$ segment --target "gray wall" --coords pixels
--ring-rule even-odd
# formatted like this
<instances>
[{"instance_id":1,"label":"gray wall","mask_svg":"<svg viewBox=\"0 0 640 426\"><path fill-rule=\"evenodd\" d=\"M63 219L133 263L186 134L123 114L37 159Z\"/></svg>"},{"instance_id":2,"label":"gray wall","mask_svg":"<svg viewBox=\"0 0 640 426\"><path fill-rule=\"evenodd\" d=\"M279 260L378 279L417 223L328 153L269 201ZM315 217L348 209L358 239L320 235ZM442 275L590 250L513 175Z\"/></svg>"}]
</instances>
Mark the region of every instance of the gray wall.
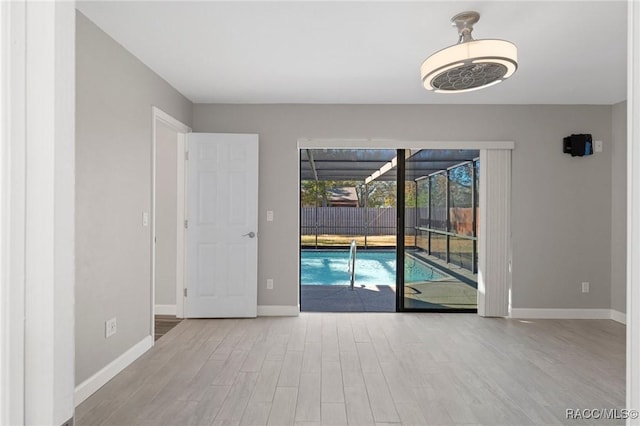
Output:
<instances>
[{"instance_id":1,"label":"gray wall","mask_svg":"<svg viewBox=\"0 0 640 426\"><path fill-rule=\"evenodd\" d=\"M611 241L611 308L620 312L626 313L626 277L627 211L627 187L626 183L627 177L627 115L626 101L612 106L612 142L610 147L612 160L612 183L611 204L612 214Z\"/></svg>"},{"instance_id":2,"label":"gray wall","mask_svg":"<svg viewBox=\"0 0 640 426\"><path fill-rule=\"evenodd\" d=\"M156 281L155 304L160 305L176 305L176 277L177 211L177 146L178 132L159 121L156 131L156 265Z\"/></svg>"},{"instance_id":3,"label":"gray wall","mask_svg":"<svg viewBox=\"0 0 640 426\"><path fill-rule=\"evenodd\" d=\"M513 259L513 307L521 308L611 308L611 150L585 159L562 154L562 138L573 133L589 133L608 144L612 137L611 106L526 106L344 105L195 105L193 111L193 129L198 132L258 133L260 137L260 220L258 305L298 305L296 253L298 249L297 160L297 138L385 138L403 140L453 141L462 140L513 140L517 146L513 154L513 205L512 209ZM583 295L580 290L582 280L591 282L591 292ZM275 210L275 222L265 222L265 210ZM274 290L266 290L264 283L267 278L274 278Z\"/></svg>"},{"instance_id":4,"label":"gray wall","mask_svg":"<svg viewBox=\"0 0 640 426\"><path fill-rule=\"evenodd\" d=\"M619 184L624 181L624 106L437 106L401 105L194 105L79 13L77 21L76 217L76 383L81 383L150 333L150 228L142 226L142 212L151 210L151 105L157 106L200 132L258 133L260 137L260 180L259 305L298 305L296 253L298 249L297 160L297 138L386 138L403 140L514 140L517 146L513 154L513 306L519 308L613 308L624 312L623 238L624 191ZM562 137L584 131L605 142L605 152L589 158L573 158L560 152ZM118 333L107 340L104 336L104 320L118 318ZM580 282L591 281L591 294L580 294ZM275 222L265 222L265 210L275 210ZM265 290L265 278L274 278L274 290Z\"/></svg>"},{"instance_id":5,"label":"gray wall","mask_svg":"<svg viewBox=\"0 0 640 426\"><path fill-rule=\"evenodd\" d=\"M142 339L150 334L150 227L142 227L142 214L151 210L151 108L154 104L184 123L190 124L192 104L164 81L78 12L76 27L76 300L76 384L81 383ZM104 336L104 321L113 317L117 317L118 333L107 340Z\"/></svg>"}]
</instances>

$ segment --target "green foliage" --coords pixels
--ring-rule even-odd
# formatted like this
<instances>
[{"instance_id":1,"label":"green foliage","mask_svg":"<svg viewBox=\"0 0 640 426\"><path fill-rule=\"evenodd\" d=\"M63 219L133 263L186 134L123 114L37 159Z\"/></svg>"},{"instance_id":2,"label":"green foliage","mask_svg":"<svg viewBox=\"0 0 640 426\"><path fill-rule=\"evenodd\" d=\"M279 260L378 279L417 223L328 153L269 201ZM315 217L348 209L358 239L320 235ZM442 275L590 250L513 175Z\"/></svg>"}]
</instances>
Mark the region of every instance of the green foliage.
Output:
<instances>
[{"instance_id":1,"label":"green foliage","mask_svg":"<svg viewBox=\"0 0 640 426\"><path fill-rule=\"evenodd\" d=\"M367 207L392 207L396 206L397 197L396 186L396 181L373 181L367 185L361 184L358 189L359 199L363 201L360 205L364 205L364 195L366 192Z\"/></svg>"},{"instance_id":2,"label":"green foliage","mask_svg":"<svg viewBox=\"0 0 640 426\"><path fill-rule=\"evenodd\" d=\"M451 206L460 207L471 207L473 182L472 181L473 177L471 164L467 164L453 169L449 172L450 180L449 186L450 196L450 202Z\"/></svg>"},{"instance_id":3,"label":"green foliage","mask_svg":"<svg viewBox=\"0 0 640 426\"><path fill-rule=\"evenodd\" d=\"M321 182L307 180L301 182L301 205L304 207L311 207L316 206L316 201L320 207L326 202L327 197L327 193L326 182L323 181Z\"/></svg>"},{"instance_id":4,"label":"green foliage","mask_svg":"<svg viewBox=\"0 0 640 426\"><path fill-rule=\"evenodd\" d=\"M316 206L327 206L330 192L335 188L348 187L356 188L360 208L364 207L366 202L367 207L395 207L397 202L396 181L374 181L366 185L362 181L346 180L336 180L332 181L301 181L301 200L302 206L309 207ZM442 173L416 182L405 182L405 207L428 207L429 201L429 182L431 182L431 194L433 205L444 207L446 193L446 174ZM449 186L451 206L470 206L472 186L472 163L449 170Z\"/></svg>"},{"instance_id":5,"label":"green foliage","mask_svg":"<svg viewBox=\"0 0 640 426\"><path fill-rule=\"evenodd\" d=\"M339 181L301 181L301 203L303 207L312 207L316 205L321 206L327 206L328 202L329 194L334 188L349 187L355 187L358 197L359 207L365 207L365 201L368 207L392 207L396 206L396 181L374 181L366 185L360 181Z\"/></svg>"}]
</instances>

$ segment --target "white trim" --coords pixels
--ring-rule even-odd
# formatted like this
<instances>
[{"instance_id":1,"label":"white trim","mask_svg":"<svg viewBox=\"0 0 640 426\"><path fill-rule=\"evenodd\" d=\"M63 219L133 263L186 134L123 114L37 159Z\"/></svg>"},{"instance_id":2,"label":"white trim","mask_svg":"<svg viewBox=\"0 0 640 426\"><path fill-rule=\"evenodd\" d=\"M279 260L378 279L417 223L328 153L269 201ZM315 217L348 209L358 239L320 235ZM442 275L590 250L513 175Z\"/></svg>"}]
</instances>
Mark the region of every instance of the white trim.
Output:
<instances>
[{"instance_id":1,"label":"white trim","mask_svg":"<svg viewBox=\"0 0 640 426\"><path fill-rule=\"evenodd\" d=\"M54 242L55 167L54 163L56 142L55 135L55 49L50 41L46 47L44 39L55 40L55 20L51 18L55 11L55 6L50 5L42 7L27 3L26 48L26 113L28 128L26 135L26 213L25 264L26 268L25 307L25 424L53 424L54 401L51 396L54 386L53 362L55 345L51 337L54 331L53 320L55 309L54 302L53 277L55 273Z\"/></svg>"},{"instance_id":2,"label":"white trim","mask_svg":"<svg viewBox=\"0 0 640 426\"><path fill-rule=\"evenodd\" d=\"M105 384L141 356L153 346L153 336L147 336L137 343L117 358L101 369L76 387L74 393L74 403L76 407L98 390Z\"/></svg>"},{"instance_id":3,"label":"white trim","mask_svg":"<svg viewBox=\"0 0 640 426\"><path fill-rule=\"evenodd\" d=\"M257 305L257 316L298 316L300 312L299 306L283 305Z\"/></svg>"},{"instance_id":4,"label":"white trim","mask_svg":"<svg viewBox=\"0 0 640 426\"><path fill-rule=\"evenodd\" d=\"M74 333L74 290L75 140L75 2L26 2L26 53L25 108L27 128L26 137L25 292L24 420L25 424L62 424L73 416L75 338Z\"/></svg>"},{"instance_id":5,"label":"white trim","mask_svg":"<svg viewBox=\"0 0 640 426\"><path fill-rule=\"evenodd\" d=\"M189 248L188 229L182 229L183 240L182 238L183 246L183 259L182 266L183 270L182 285L177 287L182 292L181 296L182 306L182 318L187 318L188 308L188 298L184 296L184 292L188 285L189 276L188 273L188 246ZM182 216L186 221L188 217L189 194L188 187L188 183L189 163L185 156L183 179L184 183L181 188L182 190L181 202L183 203ZM183 140L185 153L189 152L189 134L185 134Z\"/></svg>"},{"instance_id":6,"label":"white trim","mask_svg":"<svg viewBox=\"0 0 640 426\"><path fill-rule=\"evenodd\" d=\"M616 310L612 309L611 310L610 320L611 319L622 324L626 324L626 314Z\"/></svg>"},{"instance_id":7,"label":"white trim","mask_svg":"<svg viewBox=\"0 0 640 426\"><path fill-rule=\"evenodd\" d=\"M153 115L155 119L162 121L169 126L175 130L180 133L188 133L192 131L190 127L176 119L170 115L159 108L154 106L152 106Z\"/></svg>"},{"instance_id":8,"label":"white trim","mask_svg":"<svg viewBox=\"0 0 640 426\"><path fill-rule=\"evenodd\" d=\"M640 53L640 1L628 1L627 44L627 173L627 301L626 313L628 317L627 326L626 383L626 408L630 410L640 410L640 273L640 263L638 259L640 255ZM628 419L627 424L640 425L640 419Z\"/></svg>"},{"instance_id":9,"label":"white trim","mask_svg":"<svg viewBox=\"0 0 640 426\"><path fill-rule=\"evenodd\" d=\"M156 207L156 144L157 135L156 122L157 122L156 115L160 110L157 110L156 107L152 107L151 128L152 132L151 149L151 193L150 230L151 228L150 237L151 260L150 269L150 285L151 289L150 306L150 317L149 321L150 327L150 335L155 337L155 307L156 273L156 221L155 217ZM155 343L152 340L152 345Z\"/></svg>"},{"instance_id":10,"label":"white trim","mask_svg":"<svg viewBox=\"0 0 640 426\"><path fill-rule=\"evenodd\" d=\"M326 148L349 149L457 149L485 149L489 150L498 149L507 149L511 150L515 148L515 143L512 141L413 141L382 139L314 139L300 138L297 142L298 150L303 149L319 149Z\"/></svg>"},{"instance_id":11,"label":"white trim","mask_svg":"<svg viewBox=\"0 0 640 426\"><path fill-rule=\"evenodd\" d=\"M185 300L184 295L184 289L186 285L186 275L185 271L186 263L186 230L183 223L186 219L186 158L186 133L179 133L177 147L177 175L176 196L177 200L176 223L176 310L175 315L179 318L184 318L184 304Z\"/></svg>"},{"instance_id":12,"label":"white trim","mask_svg":"<svg viewBox=\"0 0 640 426\"><path fill-rule=\"evenodd\" d=\"M24 424L24 335L25 259L24 254L25 232L25 161L26 131L25 100L25 49L26 8L23 2L0 2L0 39L1 58L0 73L0 115L1 119L0 132L0 245L0 347L0 425Z\"/></svg>"},{"instance_id":13,"label":"white trim","mask_svg":"<svg viewBox=\"0 0 640 426\"><path fill-rule=\"evenodd\" d=\"M613 319L613 314L611 309L566 309L544 308L513 308L511 311L510 317L516 319Z\"/></svg>"},{"instance_id":14,"label":"white trim","mask_svg":"<svg viewBox=\"0 0 640 426\"><path fill-rule=\"evenodd\" d=\"M151 125L152 129L151 152L151 210L150 215L151 225L150 239L151 253L151 295L150 302L151 308L150 327L151 335L155 335L155 305L156 267L156 171L157 166L156 161L156 144L157 131L156 126L157 122L161 122L170 127L178 133L178 140L177 149L179 149L181 143L185 142L185 134L191 131L191 128L155 106L151 107L152 116ZM180 187L180 165L176 177L178 185L177 201L177 225L178 229L176 251L176 259L183 259L176 264L177 271L176 282L176 310L175 314L182 318L184 310L182 291L181 287L184 287L184 255L185 249L183 236L185 231L180 227L184 220L184 194L180 194L180 189L185 189ZM178 165L182 157L178 154ZM182 177L184 180L184 173Z\"/></svg>"},{"instance_id":15,"label":"white trim","mask_svg":"<svg viewBox=\"0 0 640 426\"><path fill-rule=\"evenodd\" d=\"M156 316L157 315L173 315L175 316L177 312L177 306L175 305L166 305L156 304L154 307Z\"/></svg>"}]
</instances>

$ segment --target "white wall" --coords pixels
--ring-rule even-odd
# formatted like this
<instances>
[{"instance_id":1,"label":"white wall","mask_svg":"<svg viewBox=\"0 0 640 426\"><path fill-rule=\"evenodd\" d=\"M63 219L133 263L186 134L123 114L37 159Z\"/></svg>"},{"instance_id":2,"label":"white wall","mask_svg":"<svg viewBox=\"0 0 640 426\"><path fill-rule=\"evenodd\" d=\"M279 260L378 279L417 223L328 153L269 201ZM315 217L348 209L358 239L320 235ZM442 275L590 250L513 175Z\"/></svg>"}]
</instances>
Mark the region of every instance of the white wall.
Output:
<instances>
[{"instance_id":1,"label":"white wall","mask_svg":"<svg viewBox=\"0 0 640 426\"><path fill-rule=\"evenodd\" d=\"M176 305L176 252L177 230L176 226L177 220L177 156L178 134L175 130L158 120L156 127L156 261L156 282L155 305Z\"/></svg>"},{"instance_id":2,"label":"white wall","mask_svg":"<svg viewBox=\"0 0 640 426\"><path fill-rule=\"evenodd\" d=\"M74 129L75 94L74 85L74 53L75 11L73 2L11 2L0 5L2 9L1 114L0 216L2 229L0 267L2 334L0 342L1 359L0 424L59 425L72 418L74 406Z\"/></svg>"},{"instance_id":3,"label":"white wall","mask_svg":"<svg viewBox=\"0 0 640 426\"><path fill-rule=\"evenodd\" d=\"M612 172L611 213L612 217L611 238L611 308L622 313L626 313L626 263L627 241L627 186L626 182L627 174L627 115L626 101L612 106L612 133L611 144L605 148L611 150Z\"/></svg>"},{"instance_id":4,"label":"white wall","mask_svg":"<svg viewBox=\"0 0 640 426\"><path fill-rule=\"evenodd\" d=\"M516 148L513 152L513 201L512 216L513 244L513 308L610 308L611 298L611 150L585 159L562 154L562 138L573 133L589 133L609 146L612 136L610 106L542 106L332 105L211 105L195 104L193 116L194 132L250 132L260 134L260 175L259 305L298 305L296 252L298 248L297 161L297 138L371 138L438 141L475 140L515 140ZM591 282L591 292L585 295L580 292L581 281ZM275 210L275 222L265 222L265 210ZM264 283L267 278L274 278L274 290L266 290Z\"/></svg>"},{"instance_id":5,"label":"white wall","mask_svg":"<svg viewBox=\"0 0 640 426\"><path fill-rule=\"evenodd\" d=\"M61 424L71 418L73 411L74 360L73 355L74 331L74 167L74 25L75 15L73 2L49 3L28 2L26 6L26 104L25 277L25 377L25 423L30 425L43 424Z\"/></svg>"},{"instance_id":6,"label":"white wall","mask_svg":"<svg viewBox=\"0 0 640 426\"><path fill-rule=\"evenodd\" d=\"M0 6L0 151L0 424L24 424L24 375L25 359L24 348L25 282L24 278L25 262L24 238L25 232L25 150L26 140L25 81L26 77L25 48L26 4L14 2L2 2Z\"/></svg>"},{"instance_id":7,"label":"white wall","mask_svg":"<svg viewBox=\"0 0 640 426\"><path fill-rule=\"evenodd\" d=\"M185 123L190 123L192 105L189 101L82 15L77 13L76 83L77 99L76 122L76 251L77 255L76 276L76 385L83 382L150 334L151 278L151 245L150 228L142 225L143 212L151 212L152 106L156 106ZM104 321L117 317L117 334L108 339L104 337Z\"/></svg>"}]
</instances>

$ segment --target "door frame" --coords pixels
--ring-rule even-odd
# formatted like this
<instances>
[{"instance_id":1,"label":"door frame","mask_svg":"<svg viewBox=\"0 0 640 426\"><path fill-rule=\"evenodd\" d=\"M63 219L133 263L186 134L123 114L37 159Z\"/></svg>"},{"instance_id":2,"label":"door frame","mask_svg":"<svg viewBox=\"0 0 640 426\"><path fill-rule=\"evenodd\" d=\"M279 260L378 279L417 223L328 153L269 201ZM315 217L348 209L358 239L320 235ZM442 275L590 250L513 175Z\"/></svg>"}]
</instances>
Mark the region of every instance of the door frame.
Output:
<instances>
[{"instance_id":1,"label":"door frame","mask_svg":"<svg viewBox=\"0 0 640 426\"><path fill-rule=\"evenodd\" d=\"M152 106L151 177L151 206L150 223L151 229L150 236L151 258L151 287L150 310L151 314L150 323L151 336L154 341L155 333L155 298L156 276L156 195L157 188L156 183L156 176L157 124L161 123L170 127L178 133L176 149L177 155L177 169L176 180L177 184L176 201L177 214L176 227L177 231L176 248L176 317L184 318L184 300L183 293L185 274L185 250L186 238L184 224L186 209L185 174L186 170L185 161L186 144L187 134L191 132L191 128L173 117L156 106Z\"/></svg>"},{"instance_id":2,"label":"door frame","mask_svg":"<svg viewBox=\"0 0 640 426\"><path fill-rule=\"evenodd\" d=\"M300 186L300 152L303 149L413 149L417 150L426 149L436 150L441 149L471 149L480 151L481 159L486 158L487 150L512 150L516 147L514 141L408 141L385 139L310 139L302 138L297 140L298 180L298 186ZM494 302L485 300L485 296L478 296L478 313L483 317L485 312L485 301L492 305L490 310L494 310ZM511 231L510 220L507 226L507 236L509 240L507 264L510 266L512 258L510 241ZM300 271L300 250L297 250L298 280L298 300L300 301L301 294L300 287L301 282ZM480 211L487 211L488 200L486 194L482 197L482 190L479 202ZM506 291L511 295L511 276L510 269L507 275L507 286ZM486 215L481 215L480 222L481 229L486 229ZM301 231L300 224L300 214L298 214L298 246L300 246ZM511 312L511 298L509 297L505 309L508 316ZM478 235L478 247L485 243L484 236ZM483 172L481 176L480 188L487 184L482 178ZM300 187L298 187L298 209L300 206ZM478 264L480 277L480 267L484 268L485 261ZM510 215L510 196L507 208L507 214ZM400 302L396 301L396 309ZM509 187L511 182L509 172ZM481 285L479 281L479 291Z\"/></svg>"},{"instance_id":3,"label":"door frame","mask_svg":"<svg viewBox=\"0 0 640 426\"><path fill-rule=\"evenodd\" d=\"M46 4L27 2L0 2L0 330L0 424L63 424L73 418L75 377L74 358L76 337L74 332L75 314L74 304L75 198L75 3L71 1Z\"/></svg>"},{"instance_id":4,"label":"door frame","mask_svg":"<svg viewBox=\"0 0 640 426\"><path fill-rule=\"evenodd\" d=\"M25 343L25 291L27 286L25 278L26 264L25 248L26 216L26 173L29 168L26 159L27 128L26 121L28 114L25 107L26 97L26 73L28 68L24 57L27 43L26 36L27 21L25 4L16 2L1 2L0 7L0 119L2 124L0 128L0 331L0 424L25 424L25 367L26 362ZM46 314L37 313L38 319L47 320ZM47 73L39 68L32 70L37 74Z\"/></svg>"}]
</instances>

